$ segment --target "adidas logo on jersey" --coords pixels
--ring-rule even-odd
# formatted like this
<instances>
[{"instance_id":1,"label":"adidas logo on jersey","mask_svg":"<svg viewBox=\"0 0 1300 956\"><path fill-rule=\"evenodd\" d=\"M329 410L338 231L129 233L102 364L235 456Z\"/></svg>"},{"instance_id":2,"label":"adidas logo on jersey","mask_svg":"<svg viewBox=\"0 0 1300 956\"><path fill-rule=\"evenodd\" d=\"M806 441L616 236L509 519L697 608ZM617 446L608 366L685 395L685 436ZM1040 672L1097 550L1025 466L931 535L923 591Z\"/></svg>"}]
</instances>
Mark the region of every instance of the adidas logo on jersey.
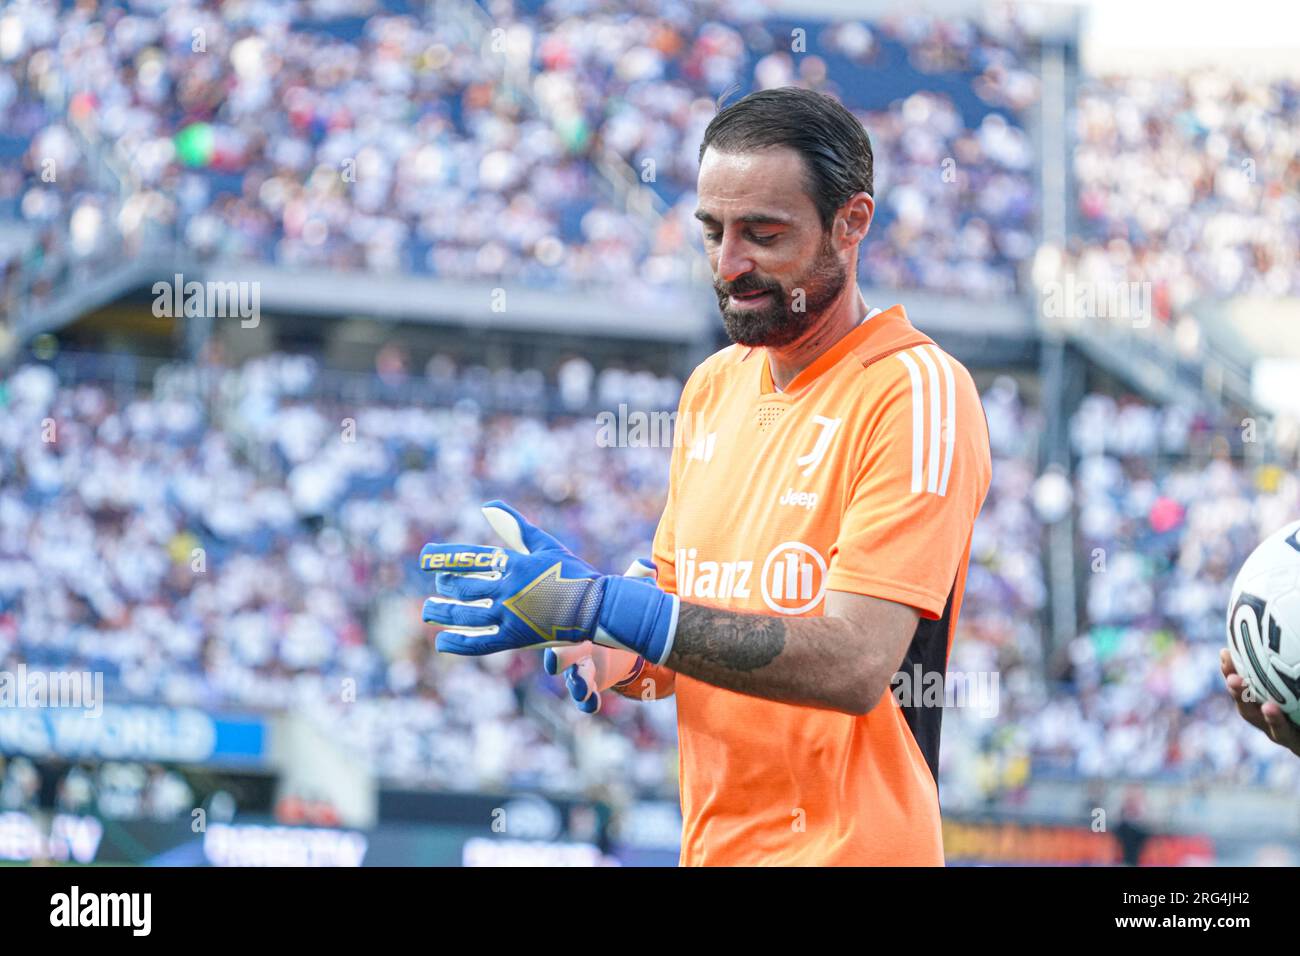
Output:
<instances>
[{"instance_id":1,"label":"adidas logo on jersey","mask_svg":"<svg viewBox=\"0 0 1300 956\"><path fill-rule=\"evenodd\" d=\"M700 460L707 463L711 460L714 454L717 433L712 431L691 442L686 460Z\"/></svg>"}]
</instances>

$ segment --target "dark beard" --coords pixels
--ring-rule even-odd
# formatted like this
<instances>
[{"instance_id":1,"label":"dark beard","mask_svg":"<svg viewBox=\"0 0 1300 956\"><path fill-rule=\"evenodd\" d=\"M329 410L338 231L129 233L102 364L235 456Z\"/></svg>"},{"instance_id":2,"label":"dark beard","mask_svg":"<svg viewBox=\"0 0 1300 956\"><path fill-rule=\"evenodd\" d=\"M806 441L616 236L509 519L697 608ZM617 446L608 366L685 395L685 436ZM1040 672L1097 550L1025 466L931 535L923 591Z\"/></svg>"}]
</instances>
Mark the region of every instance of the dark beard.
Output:
<instances>
[{"instance_id":1,"label":"dark beard","mask_svg":"<svg viewBox=\"0 0 1300 956\"><path fill-rule=\"evenodd\" d=\"M825 237L811 268L791 289L804 289L803 310L796 312L791 309L791 298L778 283L767 283L753 276L745 276L732 285L714 284L725 331L734 343L750 346L783 347L800 339L841 294L847 282L847 272L831 249L829 237ZM732 309L728 301L731 294L742 294L767 290L771 295L767 303L760 308L742 311Z\"/></svg>"}]
</instances>

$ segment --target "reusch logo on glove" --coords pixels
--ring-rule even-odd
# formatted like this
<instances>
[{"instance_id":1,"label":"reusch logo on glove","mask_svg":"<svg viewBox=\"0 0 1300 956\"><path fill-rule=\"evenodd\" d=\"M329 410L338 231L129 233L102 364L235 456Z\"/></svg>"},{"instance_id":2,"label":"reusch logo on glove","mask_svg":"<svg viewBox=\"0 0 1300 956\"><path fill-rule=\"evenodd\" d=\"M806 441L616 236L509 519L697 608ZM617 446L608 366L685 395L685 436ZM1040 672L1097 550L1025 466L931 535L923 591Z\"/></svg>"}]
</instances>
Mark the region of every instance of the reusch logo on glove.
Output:
<instances>
[{"instance_id":1,"label":"reusch logo on glove","mask_svg":"<svg viewBox=\"0 0 1300 956\"><path fill-rule=\"evenodd\" d=\"M487 552L463 551L451 554L443 553L426 553L421 555L421 570L504 570L508 558L505 551Z\"/></svg>"}]
</instances>

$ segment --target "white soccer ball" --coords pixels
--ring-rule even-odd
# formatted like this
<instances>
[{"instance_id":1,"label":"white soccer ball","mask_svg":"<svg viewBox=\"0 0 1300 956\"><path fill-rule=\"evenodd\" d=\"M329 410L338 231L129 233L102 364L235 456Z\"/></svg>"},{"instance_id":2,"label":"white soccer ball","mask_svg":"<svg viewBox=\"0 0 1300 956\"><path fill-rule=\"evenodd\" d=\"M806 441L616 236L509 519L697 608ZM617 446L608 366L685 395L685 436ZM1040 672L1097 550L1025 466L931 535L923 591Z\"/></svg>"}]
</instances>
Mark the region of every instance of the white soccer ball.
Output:
<instances>
[{"instance_id":1,"label":"white soccer ball","mask_svg":"<svg viewBox=\"0 0 1300 956\"><path fill-rule=\"evenodd\" d=\"M1227 615L1228 646L1236 671L1245 680L1248 694L1258 702L1275 701L1295 722L1300 723L1300 520L1287 525L1260 544L1243 565L1234 583Z\"/></svg>"}]
</instances>

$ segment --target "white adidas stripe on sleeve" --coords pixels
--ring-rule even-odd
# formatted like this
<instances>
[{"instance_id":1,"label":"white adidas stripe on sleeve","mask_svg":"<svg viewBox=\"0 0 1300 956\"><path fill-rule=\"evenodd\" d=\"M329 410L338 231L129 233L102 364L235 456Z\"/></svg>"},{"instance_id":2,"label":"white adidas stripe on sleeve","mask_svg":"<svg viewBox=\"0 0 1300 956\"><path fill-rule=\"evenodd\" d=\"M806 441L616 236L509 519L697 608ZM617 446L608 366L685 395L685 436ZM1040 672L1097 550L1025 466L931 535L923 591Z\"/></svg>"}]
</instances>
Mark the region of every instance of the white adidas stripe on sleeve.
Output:
<instances>
[{"instance_id":1,"label":"white adidas stripe on sleeve","mask_svg":"<svg viewBox=\"0 0 1300 956\"><path fill-rule=\"evenodd\" d=\"M952 467L955 439L955 380L951 362L935 345L918 346L896 353L908 371L912 388L913 433L912 438L912 493L924 491L942 496L946 494Z\"/></svg>"},{"instance_id":2,"label":"white adidas stripe on sleeve","mask_svg":"<svg viewBox=\"0 0 1300 956\"><path fill-rule=\"evenodd\" d=\"M904 350L897 355L907 368L911 379L912 392L913 425L912 448L912 476L911 491L914 493L922 491L923 470L922 457L924 441L923 432L924 407L923 402L923 389L920 370L915 360Z\"/></svg>"}]
</instances>

